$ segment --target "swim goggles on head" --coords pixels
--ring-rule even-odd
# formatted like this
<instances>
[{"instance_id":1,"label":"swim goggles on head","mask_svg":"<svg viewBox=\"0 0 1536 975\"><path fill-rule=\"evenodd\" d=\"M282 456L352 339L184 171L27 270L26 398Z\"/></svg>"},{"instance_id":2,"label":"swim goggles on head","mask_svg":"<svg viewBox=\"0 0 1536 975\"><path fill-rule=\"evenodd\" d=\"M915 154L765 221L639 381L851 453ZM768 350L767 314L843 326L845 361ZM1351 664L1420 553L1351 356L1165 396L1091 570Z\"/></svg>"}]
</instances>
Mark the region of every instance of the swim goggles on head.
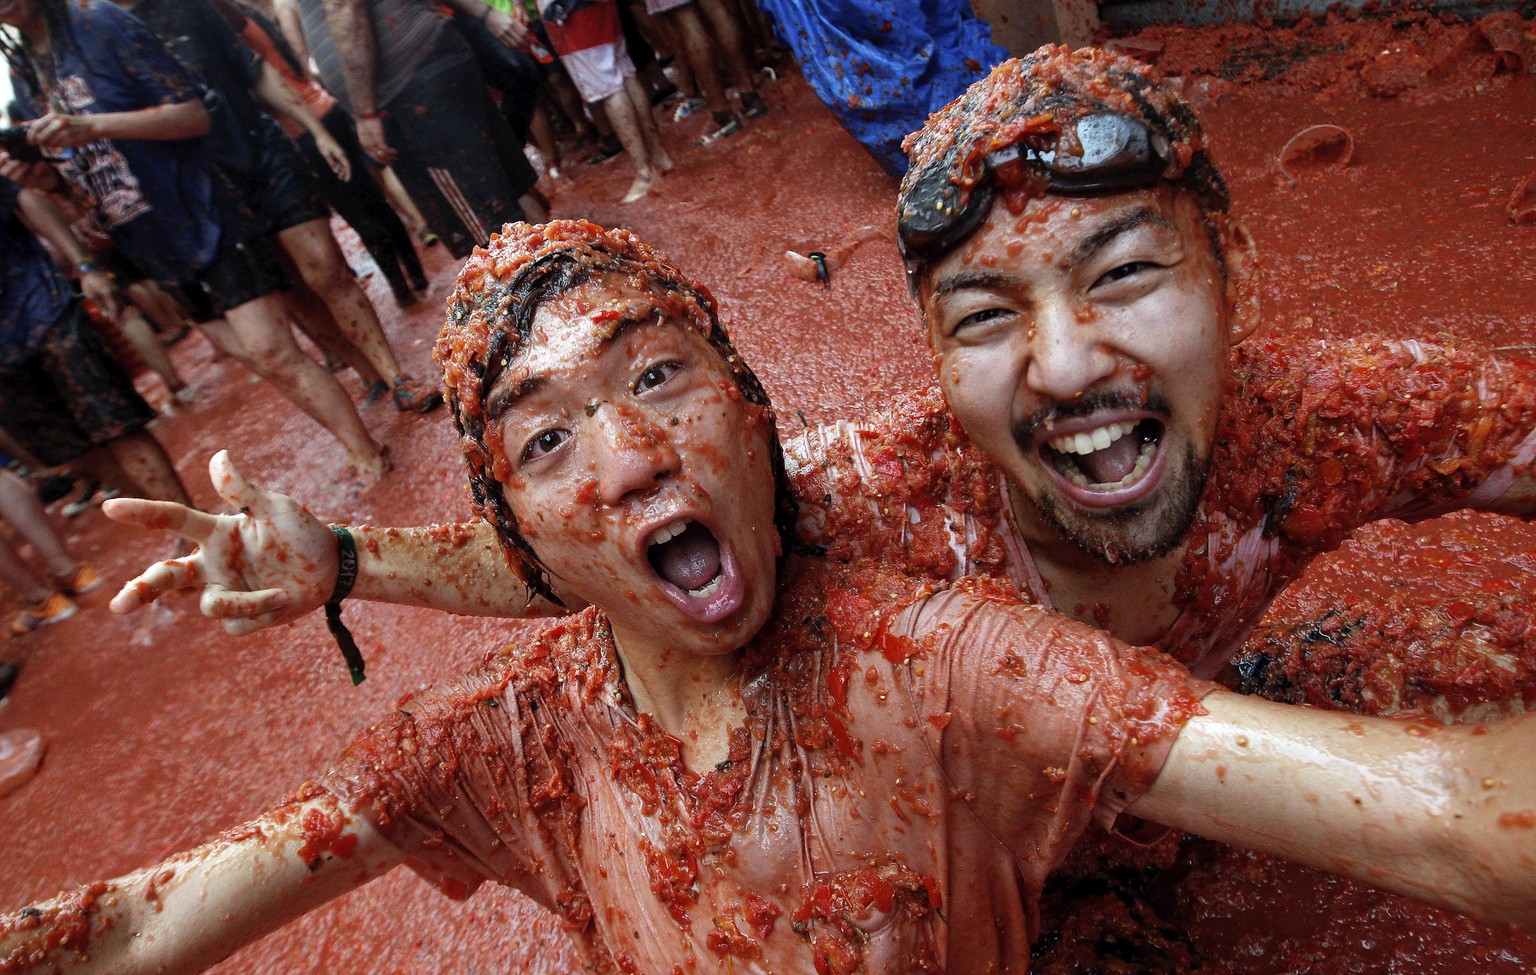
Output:
<instances>
[{"instance_id":1,"label":"swim goggles on head","mask_svg":"<svg viewBox=\"0 0 1536 975\"><path fill-rule=\"evenodd\" d=\"M1052 132L1026 136L1017 143L989 153L984 159L982 176L970 187L956 184L949 160L938 161L917 177L905 196L898 218L898 243L911 275L918 263L937 257L971 234L988 215L1000 185L1009 189L1034 179L1045 192L1070 195L1150 187L1164 179L1177 180L1184 172L1167 139L1138 120L1119 114L1106 112L1085 115Z\"/></svg>"}]
</instances>

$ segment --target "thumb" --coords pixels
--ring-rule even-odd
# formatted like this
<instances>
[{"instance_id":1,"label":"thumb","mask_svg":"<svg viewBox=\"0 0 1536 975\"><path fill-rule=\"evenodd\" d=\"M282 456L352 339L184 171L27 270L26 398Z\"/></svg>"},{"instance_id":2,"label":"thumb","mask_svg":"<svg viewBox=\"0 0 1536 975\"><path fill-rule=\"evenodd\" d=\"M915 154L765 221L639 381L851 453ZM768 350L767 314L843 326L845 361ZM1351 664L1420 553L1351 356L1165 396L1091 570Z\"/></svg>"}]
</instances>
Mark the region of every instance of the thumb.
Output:
<instances>
[{"instance_id":1,"label":"thumb","mask_svg":"<svg viewBox=\"0 0 1536 975\"><path fill-rule=\"evenodd\" d=\"M271 496L267 491L251 483L239 472L227 450L220 450L210 459L209 468L210 479L219 495L227 503L243 512L266 508Z\"/></svg>"}]
</instances>

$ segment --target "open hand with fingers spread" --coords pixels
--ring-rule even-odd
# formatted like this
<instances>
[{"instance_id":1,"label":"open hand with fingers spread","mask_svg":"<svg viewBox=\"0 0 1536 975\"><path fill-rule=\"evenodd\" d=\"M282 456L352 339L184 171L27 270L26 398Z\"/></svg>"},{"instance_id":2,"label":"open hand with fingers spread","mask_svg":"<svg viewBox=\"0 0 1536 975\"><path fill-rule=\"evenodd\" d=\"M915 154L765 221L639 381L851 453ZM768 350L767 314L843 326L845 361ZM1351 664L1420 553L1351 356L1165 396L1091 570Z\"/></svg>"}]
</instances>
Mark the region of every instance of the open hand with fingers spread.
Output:
<instances>
[{"instance_id":1,"label":"open hand with fingers spread","mask_svg":"<svg viewBox=\"0 0 1536 975\"><path fill-rule=\"evenodd\" d=\"M274 624L290 622L320 607L331 594L337 575L337 542L333 533L292 498L251 484L237 471L226 450L218 452L209 463L210 478L219 494L238 513L214 515L171 502L119 498L108 502L102 510L114 520L152 530L168 531L198 546L191 555L155 563L125 585L109 605L115 613L126 614L151 603L167 592L201 589L199 604L202 614L220 621L230 635L243 635Z\"/></svg>"}]
</instances>

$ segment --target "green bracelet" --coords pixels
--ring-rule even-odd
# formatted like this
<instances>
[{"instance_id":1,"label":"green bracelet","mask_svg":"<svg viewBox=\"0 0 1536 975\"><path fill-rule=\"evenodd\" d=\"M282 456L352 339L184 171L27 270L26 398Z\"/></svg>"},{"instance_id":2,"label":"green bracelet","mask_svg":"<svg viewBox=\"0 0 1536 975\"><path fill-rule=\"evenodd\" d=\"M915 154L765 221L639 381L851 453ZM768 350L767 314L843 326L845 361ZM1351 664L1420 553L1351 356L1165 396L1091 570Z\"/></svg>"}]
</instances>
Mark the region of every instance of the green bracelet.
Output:
<instances>
[{"instance_id":1,"label":"green bracelet","mask_svg":"<svg viewBox=\"0 0 1536 975\"><path fill-rule=\"evenodd\" d=\"M354 687L365 679L365 661L351 633L341 619L341 602L351 593L357 577L358 561L355 542L349 530L343 526L331 525L330 529L338 540L338 574L330 597L324 607L327 628L335 639L347 665Z\"/></svg>"}]
</instances>

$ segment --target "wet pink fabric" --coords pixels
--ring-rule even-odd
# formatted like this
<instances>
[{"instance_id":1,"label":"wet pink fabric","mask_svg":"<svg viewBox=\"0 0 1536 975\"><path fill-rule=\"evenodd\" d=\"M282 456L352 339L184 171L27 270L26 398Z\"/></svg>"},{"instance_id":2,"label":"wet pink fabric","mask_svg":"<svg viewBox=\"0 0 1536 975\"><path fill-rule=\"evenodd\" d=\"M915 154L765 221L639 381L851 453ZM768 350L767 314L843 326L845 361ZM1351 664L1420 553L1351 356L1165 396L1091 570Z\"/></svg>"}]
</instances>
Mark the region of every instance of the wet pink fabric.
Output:
<instances>
[{"instance_id":1,"label":"wet pink fabric","mask_svg":"<svg viewBox=\"0 0 1536 975\"><path fill-rule=\"evenodd\" d=\"M604 619L593 610L556 625L537 640L501 651L474 674L402 702L394 718L364 734L322 783L352 802L448 893L462 897L487 880L517 887L563 918L586 962L598 970L669 972L741 957L772 971L1025 971L1037 923L1035 901L1046 876L1092 819L1106 823L1149 786L1204 689L1165 657L1123 647L1087 628L1017 603L1003 587L980 582L933 594L921 584L873 570L808 560L791 564L774 624L750 646L739 689L749 717L733 739L730 760L701 775L684 768L673 740L630 705Z\"/></svg>"}]
</instances>

